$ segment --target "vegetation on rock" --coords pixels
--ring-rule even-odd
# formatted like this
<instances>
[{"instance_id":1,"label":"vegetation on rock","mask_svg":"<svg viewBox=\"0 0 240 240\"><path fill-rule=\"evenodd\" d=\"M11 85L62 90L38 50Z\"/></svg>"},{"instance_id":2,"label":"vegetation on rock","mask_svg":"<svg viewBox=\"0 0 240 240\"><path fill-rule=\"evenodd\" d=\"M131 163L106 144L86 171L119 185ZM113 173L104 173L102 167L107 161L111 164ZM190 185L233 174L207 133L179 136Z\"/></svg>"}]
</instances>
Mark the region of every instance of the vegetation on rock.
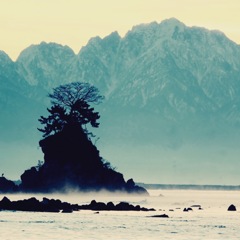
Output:
<instances>
[{"instance_id":1,"label":"vegetation on rock","mask_svg":"<svg viewBox=\"0 0 240 240\"><path fill-rule=\"evenodd\" d=\"M96 147L91 140L92 133L87 128L87 123L94 127L98 127L99 113L94 111L94 108L90 107L90 103L98 104L104 98L99 93L97 88L87 83L74 82L69 84L63 85L53 89L53 93L48 95L51 99L52 107L47 111L51 114L47 117L42 116L39 120L43 127L40 131L43 132L43 138L39 143L44 155L44 163L25 171L21 176L22 182L20 186L21 190L26 192L42 192L63 191L71 189L88 191L93 190L100 190L104 189L112 191L122 191L130 193L142 193L147 194L147 191L143 188L135 185L134 181L131 179L125 182L123 175L112 168L110 164L101 157Z\"/></svg>"}]
</instances>

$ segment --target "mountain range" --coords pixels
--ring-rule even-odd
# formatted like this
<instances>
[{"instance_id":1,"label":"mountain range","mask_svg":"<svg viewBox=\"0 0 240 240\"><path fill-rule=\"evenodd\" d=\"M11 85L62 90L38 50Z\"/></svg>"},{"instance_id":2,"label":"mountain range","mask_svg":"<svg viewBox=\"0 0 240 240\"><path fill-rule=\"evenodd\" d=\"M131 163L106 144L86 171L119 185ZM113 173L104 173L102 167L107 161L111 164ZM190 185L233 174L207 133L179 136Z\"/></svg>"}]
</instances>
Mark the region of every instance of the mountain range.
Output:
<instances>
[{"instance_id":1,"label":"mountain range","mask_svg":"<svg viewBox=\"0 0 240 240\"><path fill-rule=\"evenodd\" d=\"M188 27L173 17L160 23L155 22L134 26L123 38L115 31L105 38L93 37L76 55L70 47L54 43L42 43L38 45L33 45L22 51L15 63L4 52L0 51L0 109L1 113L0 124L1 137L0 138L2 155L0 160L1 168L7 170L12 175L13 165L17 160L22 167L21 170L37 161L35 153L28 155L23 154L25 147L30 153L33 145L36 149L41 136L37 129L39 116L45 114L49 101L46 96L56 86L75 81L86 81L96 86L106 98L101 105L95 106L101 115L100 128L94 131L99 138L94 140L105 158L119 168L121 172L128 174L140 182L179 183L235 184L240 178L236 170L238 165L240 118L240 46L229 39L221 31L212 31L198 27ZM148 179L149 171L155 173Z\"/></svg>"}]
</instances>

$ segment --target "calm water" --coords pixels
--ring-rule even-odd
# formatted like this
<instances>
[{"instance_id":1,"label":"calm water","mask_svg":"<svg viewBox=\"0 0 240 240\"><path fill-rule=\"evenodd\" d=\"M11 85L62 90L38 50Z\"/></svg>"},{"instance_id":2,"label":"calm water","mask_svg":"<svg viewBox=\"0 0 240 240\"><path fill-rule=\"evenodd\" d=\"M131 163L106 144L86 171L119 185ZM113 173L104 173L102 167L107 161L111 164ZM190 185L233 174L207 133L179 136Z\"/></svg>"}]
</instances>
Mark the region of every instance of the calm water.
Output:
<instances>
[{"instance_id":1,"label":"calm water","mask_svg":"<svg viewBox=\"0 0 240 240\"><path fill-rule=\"evenodd\" d=\"M120 201L127 201L135 205L139 204L145 207L153 207L158 211L154 212L125 212L103 211L97 214L93 211L80 211L69 214L57 213L41 213L0 211L0 240L15 239L27 239L31 240L40 239L62 239L64 240L71 239L155 239L218 239L231 240L240 238L240 191L201 191L179 190L155 190L150 192L150 197L109 196L97 194L87 195L80 194L58 195L46 196L52 198L58 198L64 201L81 204L88 203L93 199L106 202L111 201L117 203ZM192 206L193 205L202 205L203 211L193 207L193 211L189 212L183 212L183 208ZM30 197L26 195L7 195L11 200L22 199ZM170 218L151 218L150 216L163 213L168 214ZM230 204L234 204L239 211L233 212L228 212L227 209ZM43 196L38 195L37 198L41 200Z\"/></svg>"}]
</instances>

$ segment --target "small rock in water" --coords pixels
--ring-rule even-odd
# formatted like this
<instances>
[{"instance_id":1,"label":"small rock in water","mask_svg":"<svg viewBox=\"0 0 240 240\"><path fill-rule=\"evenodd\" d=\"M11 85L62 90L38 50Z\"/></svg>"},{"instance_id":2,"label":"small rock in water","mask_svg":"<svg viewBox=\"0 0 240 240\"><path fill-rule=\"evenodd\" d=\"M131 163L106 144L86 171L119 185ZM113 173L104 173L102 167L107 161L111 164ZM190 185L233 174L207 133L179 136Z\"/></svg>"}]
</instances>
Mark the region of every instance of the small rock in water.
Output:
<instances>
[{"instance_id":1,"label":"small rock in water","mask_svg":"<svg viewBox=\"0 0 240 240\"><path fill-rule=\"evenodd\" d=\"M169 216L165 214L160 214L162 215L154 215L150 217L164 218L169 218Z\"/></svg>"},{"instance_id":2,"label":"small rock in water","mask_svg":"<svg viewBox=\"0 0 240 240\"><path fill-rule=\"evenodd\" d=\"M184 212L193 211L193 209L191 208L184 208L183 210Z\"/></svg>"},{"instance_id":3,"label":"small rock in water","mask_svg":"<svg viewBox=\"0 0 240 240\"><path fill-rule=\"evenodd\" d=\"M236 207L232 204L228 207L228 211L236 211Z\"/></svg>"}]
</instances>

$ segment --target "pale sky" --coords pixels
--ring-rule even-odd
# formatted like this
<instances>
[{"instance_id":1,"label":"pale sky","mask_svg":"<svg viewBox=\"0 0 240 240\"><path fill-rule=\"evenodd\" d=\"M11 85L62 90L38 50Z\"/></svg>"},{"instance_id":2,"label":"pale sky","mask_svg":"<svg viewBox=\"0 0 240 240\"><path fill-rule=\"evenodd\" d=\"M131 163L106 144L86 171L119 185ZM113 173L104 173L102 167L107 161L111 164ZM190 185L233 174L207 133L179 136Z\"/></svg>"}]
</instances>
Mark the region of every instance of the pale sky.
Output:
<instances>
[{"instance_id":1,"label":"pale sky","mask_svg":"<svg viewBox=\"0 0 240 240\"><path fill-rule=\"evenodd\" d=\"M0 0L0 49L7 53L14 61L21 51L32 44L38 44L43 41L48 42L54 42L71 47L77 54L81 47L87 44L89 38L97 36L104 37L117 30L122 37L134 26L143 23L149 23L153 21L160 22L165 19L175 17L188 26L195 26L204 27L211 30L216 29L222 31L231 39L240 45L240 0Z\"/></svg>"}]
</instances>

